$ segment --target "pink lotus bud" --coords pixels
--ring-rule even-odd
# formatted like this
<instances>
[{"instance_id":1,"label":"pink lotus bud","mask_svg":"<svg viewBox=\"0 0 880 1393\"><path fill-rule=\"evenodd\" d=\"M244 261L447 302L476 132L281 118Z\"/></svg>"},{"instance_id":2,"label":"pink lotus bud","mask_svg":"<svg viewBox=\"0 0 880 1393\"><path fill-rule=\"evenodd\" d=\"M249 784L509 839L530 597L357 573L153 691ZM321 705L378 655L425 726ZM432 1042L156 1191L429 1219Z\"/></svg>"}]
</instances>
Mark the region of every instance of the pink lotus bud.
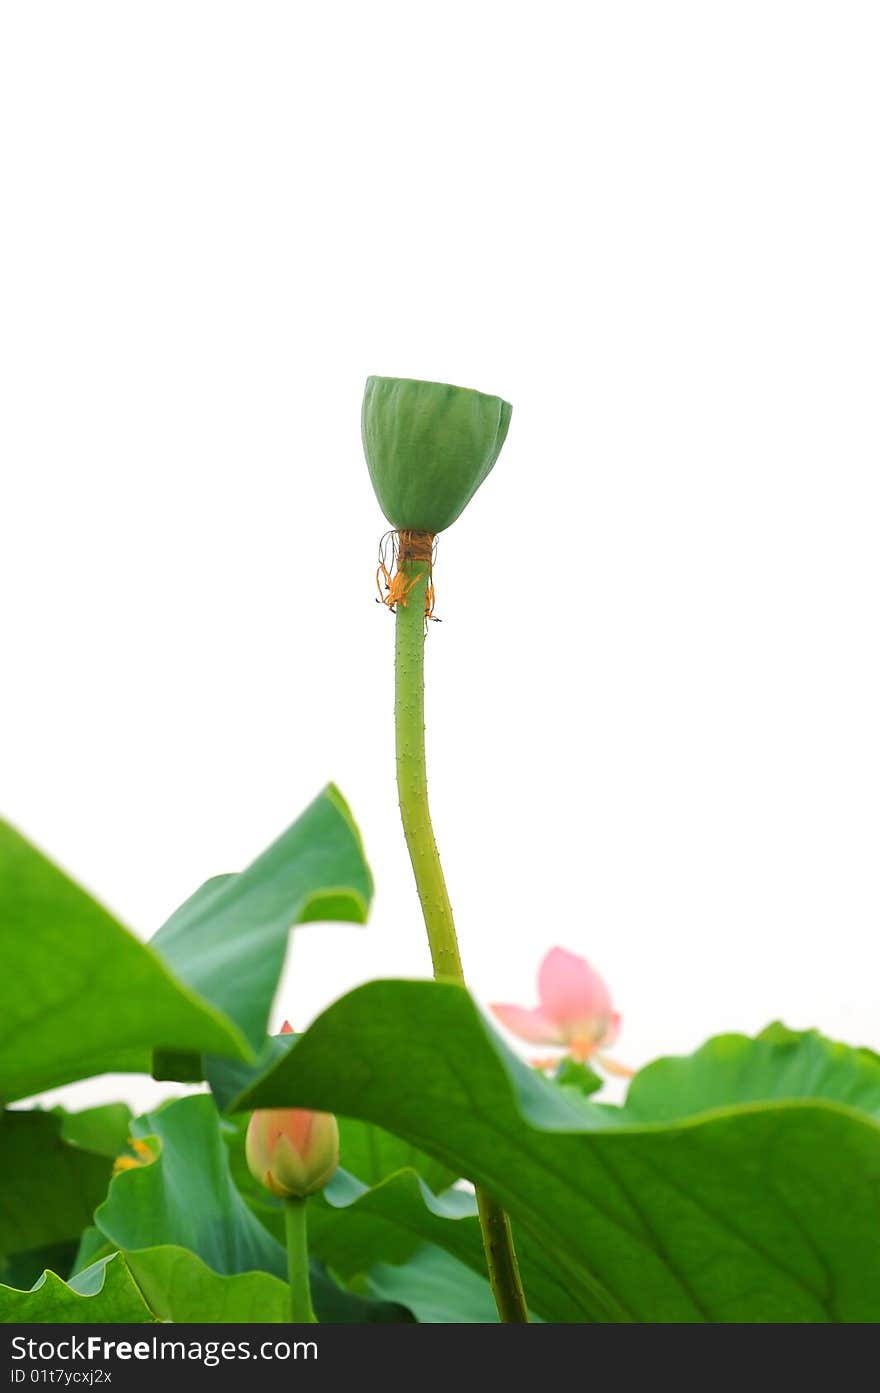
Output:
<instances>
[{"instance_id":1,"label":"pink lotus bud","mask_svg":"<svg viewBox=\"0 0 880 1393\"><path fill-rule=\"evenodd\" d=\"M249 1168L255 1179L278 1197L303 1199L321 1190L333 1175L339 1163L339 1134L336 1119L332 1114L299 1109L255 1110L249 1124L246 1137L246 1157Z\"/></svg>"}]
</instances>

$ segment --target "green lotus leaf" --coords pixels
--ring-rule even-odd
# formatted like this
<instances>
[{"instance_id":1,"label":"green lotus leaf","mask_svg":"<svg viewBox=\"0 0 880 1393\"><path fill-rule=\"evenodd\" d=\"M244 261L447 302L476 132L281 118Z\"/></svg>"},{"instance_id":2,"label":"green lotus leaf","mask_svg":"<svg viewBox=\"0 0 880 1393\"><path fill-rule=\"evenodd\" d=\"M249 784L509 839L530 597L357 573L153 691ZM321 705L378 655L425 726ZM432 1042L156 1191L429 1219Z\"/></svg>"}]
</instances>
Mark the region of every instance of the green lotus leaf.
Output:
<instances>
[{"instance_id":1,"label":"green lotus leaf","mask_svg":"<svg viewBox=\"0 0 880 1393\"><path fill-rule=\"evenodd\" d=\"M4 969L0 977L0 1101L7 1103L75 1080L107 1072L151 1072L166 1078L201 1080L205 1058L257 1059L265 1045L265 1028L293 926L316 920L366 922L373 883L358 830L340 792L330 784L286 831L243 872L213 878L186 901L147 945L139 940L16 830L0 820L0 929ZM105 1128L108 1118L95 1115L94 1126Z\"/></svg>"},{"instance_id":2,"label":"green lotus leaf","mask_svg":"<svg viewBox=\"0 0 880 1393\"><path fill-rule=\"evenodd\" d=\"M44 1271L32 1288L26 1291L0 1285L0 1323L152 1323L155 1318L121 1253L115 1253L98 1261L66 1282L52 1270Z\"/></svg>"},{"instance_id":3,"label":"green lotus leaf","mask_svg":"<svg viewBox=\"0 0 880 1393\"><path fill-rule=\"evenodd\" d=\"M366 1290L375 1298L405 1303L421 1323L498 1323L496 1305L488 1281L439 1248L424 1244L416 1250L406 1263L398 1266L380 1264L371 1270L365 1284Z\"/></svg>"},{"instance_id":4,"label":"green lotus leaf","mask_svg":"<svg viewBox=\"0 0 880 1393\"><path fill-rule=\"evenodd\" d=\"M64 1127L76 1130L76 1115L66 1119L54 1113L35 1111L7 1111L0 1114L0 1256L17 1254L64 1242L75 1243L84 1227L90 1223L94 1208L105 1196L113 1164L109 1156L66 1141Z\"/></svg>"}]
</instances>

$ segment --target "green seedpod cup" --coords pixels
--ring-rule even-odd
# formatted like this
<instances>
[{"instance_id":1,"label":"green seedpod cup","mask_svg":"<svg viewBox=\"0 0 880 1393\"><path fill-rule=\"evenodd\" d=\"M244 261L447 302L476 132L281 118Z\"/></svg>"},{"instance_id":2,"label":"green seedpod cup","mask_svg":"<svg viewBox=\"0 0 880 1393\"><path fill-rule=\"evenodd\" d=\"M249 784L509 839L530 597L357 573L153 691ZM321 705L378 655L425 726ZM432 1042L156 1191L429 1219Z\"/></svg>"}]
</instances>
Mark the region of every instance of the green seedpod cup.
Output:
<instances>
[{"instance_id":1,"label":"green seedpod cup","mask_svg":"<svg viewBox=\"0 0 880 1393\"><path fill-rule=\"evenodd\" d=\"M372 376L367 379L362 410L362 436L369 473L382 511L395 528L438 534L457 519L493 467L506 437L512 410L509 402L474 390L433 382Z\"/></svg>"}]
</instances>

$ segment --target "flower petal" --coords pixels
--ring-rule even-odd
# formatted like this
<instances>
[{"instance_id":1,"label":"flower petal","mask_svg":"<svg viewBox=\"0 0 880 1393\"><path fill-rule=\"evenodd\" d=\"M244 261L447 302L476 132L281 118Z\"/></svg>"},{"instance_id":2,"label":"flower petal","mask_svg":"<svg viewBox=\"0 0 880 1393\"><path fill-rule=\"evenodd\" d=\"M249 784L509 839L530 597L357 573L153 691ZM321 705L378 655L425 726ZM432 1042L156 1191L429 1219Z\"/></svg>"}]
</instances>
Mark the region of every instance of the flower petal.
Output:
<instances>
[{"instance_id":1,"label":"flower petal","mask_svg":"<svg viewBox=\"0 0 880 1393\"><path fill-rule=\"evenodd\" d=\"M530 1009L510 1004L491 1004L490 1009L498 1021L514 1034L529 1043L558 1044L564 1043L562 1035L557 1025L539 1008Z\"/></svg>"},{"instance_id":2,"label":"flower petal","mask_svg":"<svg viewBox=\"0 0 880 1393\"><path fill-rule=\"evenodd\" d=\"M607 1023L613 1012L610 994L603 980L586 960L557 946L547 954L540 967L538 981L540 1002L544 1014L553 1021L565 1039L587 1035L593 1038L603 1038Z\"/></svg>"},{"instance_id":3,"label":"flower petal","mask_svg":"<svg viewBox=\"0 0 880 1393\"><path fill-rule=\"evenodd\" d=\"M615 1077L624 1078L628 1079L633 1077L636 1071L631 1067L611 1058L604 1054L597 1053L595 1057L597 1061L607 1073Z\"/></svg>"},{"instance_id":4,"label":"flower petal","mask_svg":"<svg viewBox=\"0 0 880 1393\"><path fill-rule=\"evenodd\" d=\"M622 1020L621 1013L616 1011L612 1011L608 1019L608 1023L604 1034L599 1043L602 1047L609 1047L615 1043L619 1034Z\"/></svg>"}]
</instances>

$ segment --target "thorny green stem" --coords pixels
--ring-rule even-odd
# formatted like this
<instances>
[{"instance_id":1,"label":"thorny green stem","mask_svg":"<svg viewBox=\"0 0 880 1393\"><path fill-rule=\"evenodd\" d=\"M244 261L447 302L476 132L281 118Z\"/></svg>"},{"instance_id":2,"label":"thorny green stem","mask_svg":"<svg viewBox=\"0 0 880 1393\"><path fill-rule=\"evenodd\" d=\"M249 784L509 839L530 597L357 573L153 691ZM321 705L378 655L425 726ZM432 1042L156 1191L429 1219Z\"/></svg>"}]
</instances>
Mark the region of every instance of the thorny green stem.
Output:
<instances>
[{"instance_id":1,"label":"thorny green stem","mask_svg":"<svg viewBox=\"0 0 880 1393\"><path fill-rule=\"evenodd\" d=\"M291 1322L296 1323L317 1323L311 1300L307 1236L306 1199L287 1198L284 1202L286 1240L287 1246L288 1274L291 1297Z\"/></svg>"},{"instance_id":2,"label":"thorny green stem","mask_svg":"<svg viewBox=\"0 0 880 1393\"><path fill-rule=\"evenodd\" d=\"M435 979L465 984L452 911L433 830L428 803L425 749L424 684L425 593L428 569L424 561L403 561L400 568L409 583L416 582L396 608L395 698L396 761L399 803L404 832L428 936ZM493 1293L501 1321L525 1323L529 1319L508 1217L497 1201L478 1186L477 1197L486 1261Z\"/></svg>"},{"instance_id":3,"label":"thorny green stem","mask_svg":"<svg viewBox=\"0 0 880 1393\"><path fill-rule=\"evenodd\" d=\"M484 1247L493 1294L501 1321L507 1323L527 1323L529 1318L509 1218L499 1202L481 1187L475 1187Z\"/></svg>"},{"instance_id":4,"label":"thorny green stem","mask_svg":"<svg viewBox=\"0 0 880 1393\"><path fill-rule=\"evenodd\" d=\"M409 583L421 573L421 577L396 609L395 716L397 777L400 812L428 937L435 978L464 983L464 978L451 906L435 839L428 803L425 748L424 689L424 628L426 565L422 562L404 562L401 568Z\"/></svg>"}]
</instances>

